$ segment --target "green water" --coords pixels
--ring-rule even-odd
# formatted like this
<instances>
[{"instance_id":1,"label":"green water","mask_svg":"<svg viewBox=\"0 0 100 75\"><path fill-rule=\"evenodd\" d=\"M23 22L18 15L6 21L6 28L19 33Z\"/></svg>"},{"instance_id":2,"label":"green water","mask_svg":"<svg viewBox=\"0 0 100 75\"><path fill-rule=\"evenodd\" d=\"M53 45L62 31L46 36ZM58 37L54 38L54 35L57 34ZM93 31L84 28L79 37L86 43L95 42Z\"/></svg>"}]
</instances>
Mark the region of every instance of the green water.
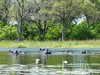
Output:
<instances>
[{"instance_id":1,"label":"green water","mask_svg":"<svg viewBox=\"0 0 100 75\"><path fill-rule=\"evenodd\" d=\"M0 64L28 64L35 63L35 59L38 58L38 55L20 55L14 56L16 55L10 55L9 52L5 51L1 51L0 54Z\"/></svg>"},{"instance_id":2,"label":"green water","mask_svg":"<svg viewBox=\"0 0 100 75\"><path fill-rule=\"evenodd\" d=\"M100 55L69 55L65 54L67 55L59 54L60 55L49 54L48 56L47 54L46 65L52 65L59 66L60 64L60 67L56 67L56 69L64 70L62 68L63 65L66 70L66 67L68 71L69 70L81 69L79 68L84 69L91 69L100 70ZM22 55L20 54L16 56L14 55L10 55L9 52L5 51L1 51L0 54L0 65L5 64L11 65L14 64L19 64L26 65L33 64L37 65L35 64L36 60L37 59L39 58L39 54L30 54ZM65 64L63 63L63 61L67 61L69 63ZM48 70L54 69L54 67L52 67ZM91 75L99 75L99 73L97 74L94 73L94 74ZM13 75L17 75L16 71L15 74L10 74ZM29 66L31 67L34 65ZM40 63L43 64L45 63Z\"/></svg>"},{"instance_id":3,"label":"green water","mask_svg":"<svg viewBox=\"0 0 100 75\"><path fill-rule=\"evenodd\" d=\"M84 63L85 65L85 63L89 65L90 68L95 69L100 69L100 64L99 66L100 62L100 56L98 55L73 55L75 56L69 55L54 55L50 54L52 55L48 55L46 64L49 65L61 65L63 61L67 61L68 63L66 64L79 64ZM10 54L7 52L1 51L0 54L0 64L30 64L35 63L36 59L40 58L39 57L39 55L38 54L34 54L30 55L31 54L23 55L17 55L16 57L12 55L8 55Z\"/></svg>"}]
</instances>

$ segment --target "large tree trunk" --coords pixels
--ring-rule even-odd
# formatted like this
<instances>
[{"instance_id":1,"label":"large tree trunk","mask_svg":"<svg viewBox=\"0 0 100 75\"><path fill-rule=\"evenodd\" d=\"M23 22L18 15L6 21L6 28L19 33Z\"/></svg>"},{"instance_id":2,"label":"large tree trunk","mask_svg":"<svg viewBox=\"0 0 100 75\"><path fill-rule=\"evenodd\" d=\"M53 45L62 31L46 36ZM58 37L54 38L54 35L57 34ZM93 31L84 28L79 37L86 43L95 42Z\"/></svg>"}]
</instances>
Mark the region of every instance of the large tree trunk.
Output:
<instances>
[{"instance_id":1,"label":"large tree trunk","mask_svg":"<svg viewBox=\"0 0 100 75\"><path fill-rule=\"evenodd\" d=\"M9 12L10 11L6 12L6 15L3 19L4 25L6 25L10 22L8 22L9 17L8 16Z\"/></svg>"},{"instance_id":2,"label":"large tree trunk","mask_svg":"<svg viewBox=\"0 0 100 75\"><path fill-rule=\"evenodd\" d=\"M47 21L44 21L44 25L43 23L44 27L42 27L41 21L38 21L38 27L40 35L39 34L40 38L40 41L45 41L45 36L47 32L47 24L46 26Z\"/></svg>"},{"instance_id":3,"label":"large tree trunk","mask_svg":"<svg viewBox=\"0 0 100 75\"><path fill-rule=\"evenodd\" d=\"M40 32L40 41L45 41L45 33L44 29L41 29Z\"/></svg>"},{"instance_id":4,"label":"large tree trunk","mask_svg":"<svg viewBox=\"0 0 100 75\"><path fill-rule=\"evenodd\" d=\"M23 24L19 23L18 30L18 41L19 41L23 40L21 39L22 31L22 25Z\"/></svg>"},{"instance_id":5,"label":"large tree trunk","mask_svg":"<svg viewBox=\"0 0 100 75\"><path fill-rule=\"evenodd\" d=\"M62 27L62 41L65 41L66 39L66 37L67 29L65 24L63 24Z\"/></svg>"}]
</instances>

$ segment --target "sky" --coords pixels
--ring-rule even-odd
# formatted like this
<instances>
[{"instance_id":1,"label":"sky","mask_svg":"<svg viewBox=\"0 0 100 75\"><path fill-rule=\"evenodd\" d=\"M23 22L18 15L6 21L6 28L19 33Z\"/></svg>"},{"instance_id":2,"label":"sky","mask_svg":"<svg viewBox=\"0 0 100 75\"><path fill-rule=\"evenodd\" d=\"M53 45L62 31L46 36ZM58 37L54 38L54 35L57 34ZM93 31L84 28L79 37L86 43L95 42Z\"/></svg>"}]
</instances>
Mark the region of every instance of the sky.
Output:
<instances>
[{"instance_id":1,"label":"sky","mask_svg":"<svg viewBox=\"0 0 100 75\"><path fill-rule=\"evenodd\" d=\"M73 20L74 25L76 22L77 25L84 21L86 18L83 14L82 16L78 18ZM10 21L10 24L14 25L19 23L13 19Z\"/></svg>"}]
</instances>

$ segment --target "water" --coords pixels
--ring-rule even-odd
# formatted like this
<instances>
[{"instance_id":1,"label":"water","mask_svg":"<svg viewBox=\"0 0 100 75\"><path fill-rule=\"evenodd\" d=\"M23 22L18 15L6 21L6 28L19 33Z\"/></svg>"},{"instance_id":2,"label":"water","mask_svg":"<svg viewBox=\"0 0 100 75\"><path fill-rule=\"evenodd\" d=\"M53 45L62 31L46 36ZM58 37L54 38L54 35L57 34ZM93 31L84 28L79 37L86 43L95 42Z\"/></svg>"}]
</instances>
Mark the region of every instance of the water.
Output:
<instances>
[{"instance_id":1,"label":"water","mask_svg":"<svg viewBox=\"0 0 100 75\"><path fill-rule=\"evenodd\" d=\"M94 69L88 69L90 70L82 69L77 69L71 70L63 69L63 71L60 69L50 68L50 66L45 66L41 65L43 66L34 65L36 64L26 65L17 64L13 65L0 65L0 68L3 68L1 69L0 70L0 75L63 75L61 74L66 75L90 75L94 73L94 74L99 75L100 71L100 70ZM55 67L53 66L51 66L51 67Z\"/></svg>"},{"instance_id":2,"label":"water","mask_svg":"<svg viewBox=\"0 0 100 75\"><path fill-rule=\"evenodd\" d=\"M30 48L24 49L26 48L22 49L24 48L17 49L17 48L12 49L12 48L7 49L7 48L5 49L4 47L4 52L2 47L0 54L0 75L100 75L100 49L98 48L94 49L93 47L93 49L89 48L80 48L76 49L75 47L75 49L65 48L53 48L55 49L51 48L49 50L53 53L51 54L50 54L46 56L45 56L46 58L45 63L46 63L45 65L43 61L41 64L36 64L36 59L40 58L39 54L40 54L39 48L33 48L35 49ZM17 50L19 51L26 52L28 53L26 54L12 55L7 51L12 50L14 51ZM67 61L69 63L63 63L63 61ZM44 59L44 57L42 56L43 58L41 59Z\"/></svg>"}]
</instances>

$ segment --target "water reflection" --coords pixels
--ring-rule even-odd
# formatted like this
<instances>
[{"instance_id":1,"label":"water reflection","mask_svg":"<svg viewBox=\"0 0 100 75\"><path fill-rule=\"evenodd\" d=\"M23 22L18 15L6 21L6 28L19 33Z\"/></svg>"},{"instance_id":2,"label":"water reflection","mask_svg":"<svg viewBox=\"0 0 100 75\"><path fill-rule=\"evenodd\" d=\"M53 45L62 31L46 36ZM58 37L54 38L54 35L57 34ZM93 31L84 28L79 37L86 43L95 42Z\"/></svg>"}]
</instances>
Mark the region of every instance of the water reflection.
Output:
<instances>
[{"instance_id":1,"label":"water reflection","mask_svg":"<svg viewBox=\"0 0 100 75\"><path fill-rule=\"evenodd\" d=\"M88 56L74 56L73 59L73 64L77 64L72 68L75 69L84 69L89 70L88 64L86 60L86 57Z\"/></svg>"},{"instance_id":2,"label":"water reflection","mask_svg":"<svg viewBox=\"0 0 100 75\"><path fill-rule=\"evenodd\" d=\"M95 75L100 74L100 57L99 53L100 53L99 51L89 51L89 52L84 50L84 51L69 50L65 51L52 51L52 54L48 55L45 50L44 50L40 52L40 50L35 52L33 51L27 51L27 53L25 53L22 51L18 51L18 54L13 54L12 52L10 53L9 54L10 59L5 61L7 61L7 62L11 59L12 64L10 65L1 65L0 68L0 75L5 75L3 74L8 75L91 75L91 74ZM39 59L41 60L41 63L37 64L35 64L36 61L34 60ZM61 62L66 61L67 61L67 64L64 64ZM17 53L16 51L15 53ZM44 64L46 65L43 65Z\"/></svg>"},{"instance_id":3,"label":"water reflection","mask_svg":"<svg viewBox=\"0 0 100 75\"><path fill-rule=\"evenodd\" d=\"M47 64L48 56L48 55L52 53L48 50L50 49L43 48L43 49L40 48L39 54L39 58L40 62L39 60L40 64L42 64L46 65Z\"/></svg>"},{"instance_id":4,"label":"water reflection","mask_svg":"<svg viewBox=\"0 0 100 75\"><path fill-rule=\"evenodd\" d=\"M11 59L11 63L14 64L22 64L23 58L24 60L26 55L27 57L26 52L18 51L16 51L18 50L14 51L9 50L9 54Z\"/></svg>"}]
</instances>

